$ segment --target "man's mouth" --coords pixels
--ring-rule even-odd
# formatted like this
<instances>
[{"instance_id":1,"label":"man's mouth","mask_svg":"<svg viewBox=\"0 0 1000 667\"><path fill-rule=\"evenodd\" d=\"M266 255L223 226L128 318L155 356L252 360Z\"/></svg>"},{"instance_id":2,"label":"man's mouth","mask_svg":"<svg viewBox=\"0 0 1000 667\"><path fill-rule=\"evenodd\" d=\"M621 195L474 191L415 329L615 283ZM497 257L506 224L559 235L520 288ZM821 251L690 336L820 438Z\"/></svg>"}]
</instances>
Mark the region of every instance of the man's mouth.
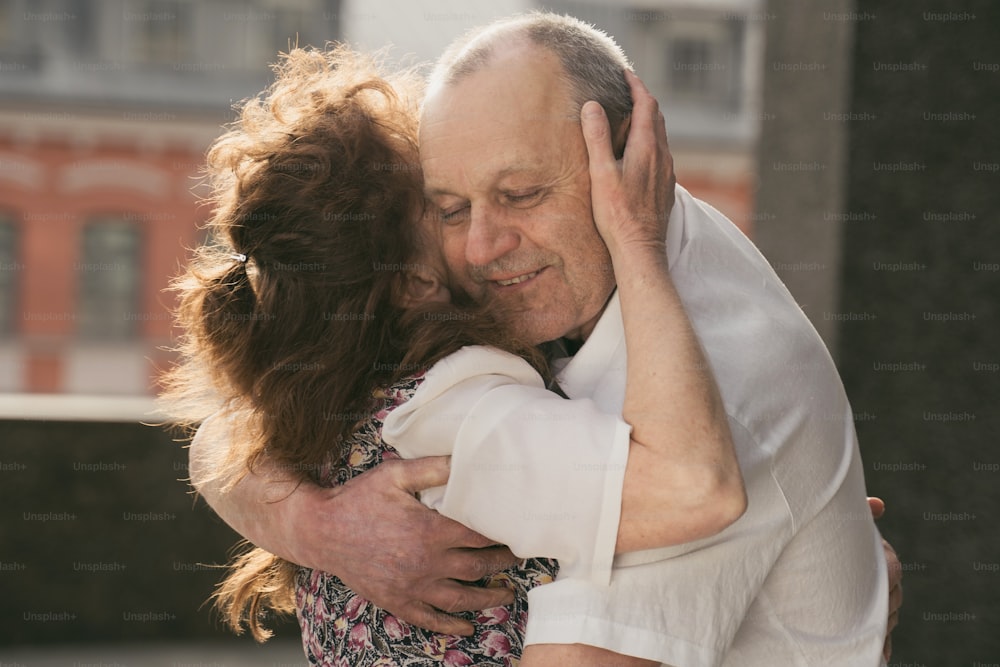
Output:
<instances>
[{"instance_id":1,"label":"man's mouth","mask_svg":"<svg viewBox=\"0 0 1000 667\"><path fill-rule=\"evenodd\" d=\"M540 270L507 279L495 280L494 282L501 287L505 287L522 283L533 278L539 274Z\"/></svg>"}]
</instances>

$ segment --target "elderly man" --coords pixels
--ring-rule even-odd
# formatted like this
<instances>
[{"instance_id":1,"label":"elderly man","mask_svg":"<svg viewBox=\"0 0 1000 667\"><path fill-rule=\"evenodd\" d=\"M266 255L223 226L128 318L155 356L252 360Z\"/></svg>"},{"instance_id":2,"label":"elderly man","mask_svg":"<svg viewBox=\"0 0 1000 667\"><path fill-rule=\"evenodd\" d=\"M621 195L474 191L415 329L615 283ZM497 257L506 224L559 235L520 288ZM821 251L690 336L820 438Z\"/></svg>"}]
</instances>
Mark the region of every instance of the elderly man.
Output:
<instances>
[{"instance_id":1,"label":"elderly man","mask_svg":"<svg viewBox=\"0 0 1000 667\"><path fill-rule=\"evenodd\" d=\"M888 588L881 550L864 498L864 486L851 412L833 363L810 324L757 250L720 214L678 187L670 216L666 242L671 275L717 378L748 491L747 515L719 535L687 545L622 555L611 588L583 587L554 596L532 593L525 657L551 664L576 664L594 656L584 645L677 666L710 665L877 664L882 649ZM478 299L490 296L522 307L514 326L536 342L557 341L578 352L558 364L560 385L569 397L591 397L606 411L620 411L624 392L625 357L620 310L608 253L592 222L588 149L622 152L631 104L624 55L606 36L572 19L535 13L490 25L448 49L431 80L421 126L421 154L428 196L441 210L441 238L453 288ZM441 461L392 462L335 489L301 487L279 503L260 503L275 488L252 476L222 495L219 484L205 483L208 437L192 450L192 479L224 519L256 543L294 562L335 573L363 596L406 620L442 632L468 632L467 624L440 613L503 605L505 593L461 585L511 562L509 552L424 509L410 494L444 481ZM650 210L647 192L621 192L604 214L626 216ZM611 157L593 178L604 178L616 168ZM401 552L410 566L398 567Z\"/></svg>"}]
</instances>

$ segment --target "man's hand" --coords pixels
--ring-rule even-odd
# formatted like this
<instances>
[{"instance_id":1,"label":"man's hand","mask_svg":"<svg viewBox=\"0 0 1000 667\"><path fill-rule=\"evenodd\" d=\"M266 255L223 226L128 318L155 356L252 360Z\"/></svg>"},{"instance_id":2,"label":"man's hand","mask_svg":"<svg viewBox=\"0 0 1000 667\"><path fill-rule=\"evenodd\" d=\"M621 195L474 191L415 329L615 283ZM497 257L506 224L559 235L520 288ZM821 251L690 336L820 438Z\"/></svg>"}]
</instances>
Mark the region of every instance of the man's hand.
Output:
<instances>
[{"instance_id":1,"label":"man's hand","mask_svg":"<svg viewBox=\"0 0 1000 667\"><path fill-rule=\"evenodd\" d=\"M623 246L652 246L662 252L669 215L674 203L675 176L663 118L657 102L635 74L626 70L625 75L632 93L633 105L623 157L619 160L614 159L611 132L606 115L598 103L589 100L581 109L581 124L589 155L592 196L595 224L613 255Z\"/></svg>"},{"instance_id":2,"label":"man's hand","mask_svg":"<svg viewBox=\"0 0 1000 667\"><path fill-rule=\"evenodd\" d=\"M339 576L353 591L406 622L444 634L472 634L473 624L449 614L456 612L480 610L510 604L514 595L507 589L473 587L465 584L519 562L508 549L423 506L414 495L421 490L446 483L449 473L448 456L406 461L387 461L340 487L325 488L306 482L299 483L267 459L228 491L222 491L229 480L217 478L221 449L233 436L228 421L214 421L193 440L189 454L191 482L227 524L253 543L289 561Z\"/></svg>"},{"instance_id":3,"label":"man's hand","mask_svg":"<svg viewBox=\"0 0 1000 667\"><path fill-rule=\"evenodd\" d=\"M901 564L894 548L883 538L883 547L888 569L889 581L889 615L883 653L884 660L888 663L890 659L892 648L891 633L898 624L899 620L899 612L903 599L903 595L901 582L902 578L902 571ZM874 518L879 520L885 511L885 504L880 498L869 497L868 502Z\"/></svg>"},{"instance_id":4,"label":"man's hand","mask_svg":"<svg viewBox=\"0 0 1000 667\"><path fill-rule=\"evenodd\" d=\"M299 495L286 510L295 544L295 562L336 574L353 591L404 621L439 633L468 635L473 632L472 623L449 615L454 612L479 610L513 603L513 592L503 588L481 588L465 584L519 562L508 549L425 507L415 496L418 491L446 483L449 470L447 457L431 457L408 461L387 461L336 489L315 489Z\"/></svg>"}]
</instances>

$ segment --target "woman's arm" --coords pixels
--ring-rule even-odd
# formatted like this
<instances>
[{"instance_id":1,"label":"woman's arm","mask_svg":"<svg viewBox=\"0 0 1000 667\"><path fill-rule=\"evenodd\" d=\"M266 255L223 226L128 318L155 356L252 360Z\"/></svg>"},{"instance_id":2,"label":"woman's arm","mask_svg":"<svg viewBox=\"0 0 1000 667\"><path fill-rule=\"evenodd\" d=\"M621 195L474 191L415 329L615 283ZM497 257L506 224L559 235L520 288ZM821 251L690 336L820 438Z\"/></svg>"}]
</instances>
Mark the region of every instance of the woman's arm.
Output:
<instances>
[{"instance_id":1,"label":"woman's arm","mask_svg":"<svg viewBox=\"0 0 1000 667\"><path fill-rule=\"evenodd\" d=\"M620 297L628 360L623 418L633 429L623 495L618 551L688 542L717 533L739 518L746 509L746 496L723 405L712 373L668 272L665 244L667 223L673 200L674 177L663 119L657 103L634 74L628 73L634 104L623 160L615 161L607 118L598 103L587 103L581 111L582 128L590 159L591 187L595 222L611 254Z\"/></svg>"}]
</instances>

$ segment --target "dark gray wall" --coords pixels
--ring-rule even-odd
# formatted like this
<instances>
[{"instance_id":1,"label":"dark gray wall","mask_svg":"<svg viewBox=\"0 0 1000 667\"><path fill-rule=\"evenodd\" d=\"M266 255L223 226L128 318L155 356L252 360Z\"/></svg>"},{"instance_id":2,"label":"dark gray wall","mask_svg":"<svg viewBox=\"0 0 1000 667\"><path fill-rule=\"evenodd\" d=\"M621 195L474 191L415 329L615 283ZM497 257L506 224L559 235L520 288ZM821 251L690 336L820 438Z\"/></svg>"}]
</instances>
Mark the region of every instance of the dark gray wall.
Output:
<instances>
[{"instance_id":1,"label":"dark gray wall","mask_svg":"<svg viewBox=\"0 0 1000 667\"><path fill-rule=\"evenodd\" d=\"M905 600L893 662L917 665L970 665L1000 663L1000 539L996 528L1000 506L1000 410L1000 220L997 215L1000 193L1000 4L987 2L864 2L867 19L856 21L851 110L866 119L850 122L846 209L859 219L843 224L843 279L840 311L854 318L841 323L839 359L844 380L856 412L869 489L887 500L889 511L880 526L901 554L905 570Z\"/></svg>"},{"instance_id":2,"label":"dark gray wall","mask_svg":"<svg viewBox=\"0 0 1000 667\"><path fill-rule=\"evenodd\" d=\"M879 527L898 550L903 563L905 599L892 664L920 666L1000 664L1000 538L996 529L1000 502L1000 410L1000 99L1000 6L993 2L915 3L771 0L768 4L768 38L756 240L832 347L855 411L869 491L886 499L889 511ZM801 63L799 72L781 63Z\"/></svg>"},{"instance_id":3,"label":"dark gray wall","mask_svg":"<svg viewBox=\"0 0 1000 667\"><path fill-rule=\"evenodd\" d=\"M227 553L239 538L200 501L195 504L187 489L186 451L161 429L136 424L0 421L0 485L4 497L0 518L0 645L191 639L229 639L208 606L201 607L223 572L210 566L227 562ZM298 629L284 624L282 636L295 639Z\"/></svg>"}]
</instances>

